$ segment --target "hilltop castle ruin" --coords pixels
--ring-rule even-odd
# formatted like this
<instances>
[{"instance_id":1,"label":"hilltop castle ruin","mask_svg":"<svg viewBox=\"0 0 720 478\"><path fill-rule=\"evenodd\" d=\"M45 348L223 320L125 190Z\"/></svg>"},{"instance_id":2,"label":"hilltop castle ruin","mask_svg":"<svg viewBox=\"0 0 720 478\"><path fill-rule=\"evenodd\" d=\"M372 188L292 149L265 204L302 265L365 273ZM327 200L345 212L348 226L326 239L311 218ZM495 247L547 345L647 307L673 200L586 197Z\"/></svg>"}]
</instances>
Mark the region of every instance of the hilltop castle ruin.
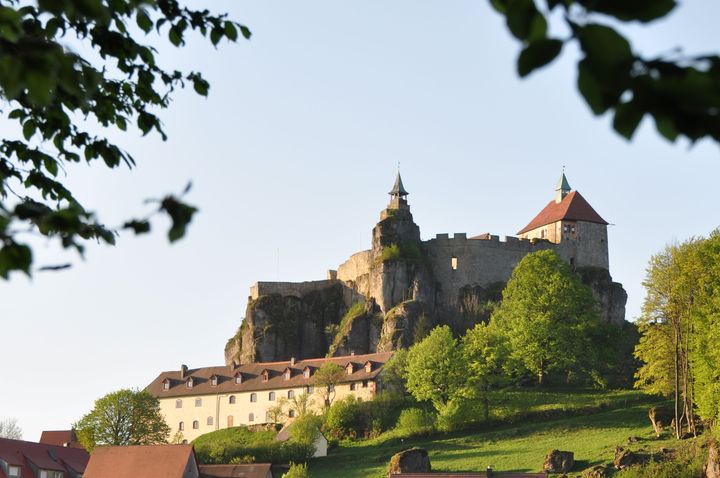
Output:
<instances>
[{"instance_id":1,"label":"hilltop castle ruin","mask_svg":"<svg viewBox=\"0 0 720 478\"><path fill-rule=\"evenodd\" d=\"M627 295L621 284L612 281L609 271L607 223L578 192L571 189L564 172L557 185L555 196L535 218L514 237L506 236L502 242L498 236L487 234L471 237L464 234L439 234L433 239L421 241L419 228L414 222L407 199L408 194L398 173L390 197L390 202L373 229L371 249L356 253L335 270L329 270L327 280L297 283L277 282L259 282L252 287L245 318L236 336L229 340L225 350L226 362L242 363L335 355L388 351L410 345L436 324L447 323L459 333L489 316L487 302L500 300L501 292L518 262L527 254L544 249L553 250L571 265L585 283L591 287L598 302L601 316L606 322L621 325L624 321Z\"/></svg>"}]
</instances>

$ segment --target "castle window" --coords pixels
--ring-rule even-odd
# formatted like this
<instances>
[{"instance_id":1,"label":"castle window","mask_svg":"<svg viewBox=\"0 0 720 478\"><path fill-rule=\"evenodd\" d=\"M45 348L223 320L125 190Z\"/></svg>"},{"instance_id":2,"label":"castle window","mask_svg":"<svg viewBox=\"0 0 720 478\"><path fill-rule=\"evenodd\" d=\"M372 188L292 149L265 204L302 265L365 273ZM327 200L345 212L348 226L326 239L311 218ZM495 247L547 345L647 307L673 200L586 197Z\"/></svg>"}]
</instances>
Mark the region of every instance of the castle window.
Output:
<instances>
[{"instance_id":1,"label":"castle window","mask_svg":"<svg viewBox=\"0 0 720 478\"><path fill-rule=\"evenodd\" d=\"M310 378L311 372L310 367L305 367L303 370L303 377L306 379Z\"/></svg>"},{"instance_id":2,"label":"castle window","mask_svg":"<svg viewBox=\"0 0 720 478\"><path fill-rule=\"evenodd\" d=\"M294 397L294 392L293 390L289 390L287 393L287 398L289 399L293 399Z\"/></svg>"},{"instance_id":3,"label":"castle window","mask_svg":"<svg viewBox=\"0 0 720 478\"><path fill-rule=\"evenodd\" d=\"M250 396L250 402L257 402L257 394L255 393L251 393Z\"/></svg>"},{"instance_id":4,"label":"castle window","mask_svg":"<svg viewBox=\"0 0 720 478\"><path fill-rule=\"evenodd\" d=\"M180 423L179 421L178 430L180 431L184 431L184 423L182 420Z\"/></svg>"},{"instance_id":5,"label":"castle window","mask_svg":"<svg viewBox=\"0 0 720 478\"><path fill-rule=\"evenodd\" d=\"M275 392L269 392L268 396L268 400L271 401L275 401L276 396Z\"/></svg>"},{"instance_id":6,"label":"castle window","mask_svg":"<svg viewBox=\"0 0 720 478\"><path fill-rule=\"evenodd\" d=\"M351 383L350 385L350 389L351 391L355 391L356 389L356 383Z\"/></svg>"},{"instance_id":7,"label":"castle window","mask_svg":"<svg viewBox=\"0 0 720 478\"><path fill-rule=\"evenodd\" d=\"M262 380L263 382L267 382L269 379L269 371L267 370L263 370L261 374L262 376Z\"/></svg>"},{"instance_id":8,"label":"castle window","mask_svg":"<svg viewBox=\"0 0 720 478\"><path fill-rule=\"evenodd\" d=\"M368 382L367 380L363 380L362 385L363 388L367 388L368 386Z\"/></svg>"},{"instance_id":9,"label":"castle window","mask_svg":"<svg viewBox=\"0 0 720 478\"><path fill-rule=\"evenodd\" d=\"M352 374L354 371L354 364L352 363L348 363L346 366L346 371L348 375Z\"/></svg>"},{"instance_id":10,"label":"castle window","mask_svg":"<svg viewBox=\"0 0 720 478\"><path fill-rule=\"evenodd\" d=\"M214 374L211 378L211 386L217 386L218 384L218 377L215 375Z\"/></svg>"},{"instance_id":11,"label":"castle window","mask_svg":"<svg viewBox=\"0 0 720 478\"><path fill-rule=\"evenodd\" d=\"M457 270L458 266L458 258L454 256L452 257L451 258L451 266L452 270Z\"/></svg>"},{"instance_id":12,"label":"castle window","mask_svg":"<svg viewBox=\"0 0 720 478\"><path fill-rule=\"evenodd\" d=\"M169 379L165 379L163 382L163 390L169 390L170 388L170 381Z\"/></svg>"},{"instance_id":13,"label":"castle window","mask_svg":"<svg viewBox=\"0 0 720 478\"><path fill-rule=\"evenodd\" d=\"M291 376L291 369L287 368L284 372L284 380L290 380Z\"/></svg>"},{"instance_id":14,"label":"castle window","mask_svg":"<svg viewBox=\"0 0 720 478\"><path fill-rule=\"evenodd\" d=\"M232 394L229 398L229 404L235 404L236 402L236 397L233 395Z\"/></svg>"},{"instance_id":15,"label":"castle window","mask_svg":"<svg viewBox=\"0 0 720 478\"><path fill-rule=\"evenodd\" d=\"M210 416L208 418L207 416L207 420L206 422L208 426L212 426L213 424L213 418L214 417Z\"/></svg>"},{"instance_id":16,"label":"castle window","mask_svg":"<svg viewBox=\"0 0 720 478\"><path fill-rule=\"evenodd\" d=\"M241 384L242 382L242 375L241 373L237 373L235 377L235 383L237 384Z\"/></svg>"},{"instance_id":17,"label":"castle window","mask_svg":"<svg viewBox=\"0 0 720 478\"><path fill-rule=\"evenodd\" d=\"M195 420L194 422L193 420L192 427L194 429L199 429L199 421Z\"/></svg>"},{"instance_id":18,"label":"castle window","mask_svg":"<svg viewBox=\"0 0 720 478\"><path fill-rule=\"evenodd\" d=\"M202 399L200 398L196 398L195 401L195 407L201 407L202 405Z\"/></svg>"},{"instance_id":19,"label":"castle window","mask_svg":"<svg viewBox=\"0 0 720 478\"><path fill-rule=\"evenodd\" d=\"M370 361L368 361L364 364L365 372L368 373L372 372L372 362Z\"/></svg>"},{"instance_id":20,"label":"castle window","mask_svg":"<svg viewBox=\"0 0 720 478\"><path fill-rule=\"evenodd\" d=\"M193 378L191 377L187 379L186 384L187 388L192 388L193 386Z\"/></svg>"},{"instance_id":21,"label":"castle window","mask_svg":"<svg viewBox=\"0 0 720 478\"><path fill-rule=\"evenodd\" d=\"M182 401L181 399L177 399L175 403L175 408L182 408Z\"/></svg>"},{"instance_id":22,"label":"castle window","mask_svg":"<svg viewBox=\"0 0 720 478\"><path fill-rule=\"evenodd\" d=\"M254 413L249 413L248 417L248 421L250 422L254 422L255 418Z\"/></svg>"}]
</instances>

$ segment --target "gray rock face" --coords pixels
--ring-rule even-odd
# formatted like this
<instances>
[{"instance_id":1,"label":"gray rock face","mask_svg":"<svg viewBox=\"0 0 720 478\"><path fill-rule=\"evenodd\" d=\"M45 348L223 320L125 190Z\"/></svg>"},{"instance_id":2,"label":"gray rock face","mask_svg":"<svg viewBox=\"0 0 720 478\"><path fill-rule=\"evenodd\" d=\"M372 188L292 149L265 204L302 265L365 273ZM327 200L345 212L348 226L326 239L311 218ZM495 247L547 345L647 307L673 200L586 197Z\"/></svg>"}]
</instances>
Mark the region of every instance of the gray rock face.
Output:
<instances>
[{"instance_id":1,"label":"gray rock face","mask_svg":"<svg viewBox=\"0 0 720 478\"><path fill-rule=\"evenodd\" d=\"M609 272L607 270L598 268L582 268L577 271L583 282L591 288L594 297L598 302L601 317L605 322L621 326L625 318L625 307L627 300L627 294L621 283L613 282Z\"/></svg>"},{"instance_id":2,"label":"gray rock face","mask_svg":"<svg viewBox=\"0 0 720 478\"><path fill-rule=\"evenodd\" d=\"M408 347L424 336L435 325L427 305L423 302L411 300L400 303L386 314L382 325L382 329L377 349L378 352L386 352Z\"/></svg>"},{"instance_id":3,"label":"gray rock face","mask_svg":"<svg viewBox=\"0 0 720 478\"><path fill-rule=\"evenodd\" d=\"M398 453L392 456L391 458L388 472L390 475L404 473L429 473L431 470L431 464L426 450L415 447Z\"/></svg>"},{"instance_id":4,"label":"gray rock face","mask_svg":"<svg viewBox=\"0 0 720 478\"><path fill-rule=\"evenodd\" d=\"M546 473L565 473L571 470L574 465L574 453L569 451L561 451L553 449L545 457L543 467L543 471Z\"/></svg>"}]
</instances>

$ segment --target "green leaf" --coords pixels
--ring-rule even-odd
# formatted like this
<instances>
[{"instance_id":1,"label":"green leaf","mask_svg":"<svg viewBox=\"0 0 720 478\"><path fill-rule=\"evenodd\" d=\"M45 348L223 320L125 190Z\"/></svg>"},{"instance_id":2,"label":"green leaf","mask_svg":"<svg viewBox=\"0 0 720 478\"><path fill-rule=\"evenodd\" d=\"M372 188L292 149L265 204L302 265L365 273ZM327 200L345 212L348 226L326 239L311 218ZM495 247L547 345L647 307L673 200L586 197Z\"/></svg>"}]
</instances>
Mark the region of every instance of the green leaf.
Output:
<instances>
[{"instance_id":1,"label":"green leaf","mask_svg":"<svg viewBox=\"0 0 720 478\"><path fill-rule=\"evenodd\" d=\"M240 25L241 34L242 34L244 38L248 40L251 38L252 34L249 28L243 25Z\"/></svg>"},{"instance_id":2,"label":"green leaf","mask_svg":"<svg viewBox=\"0 0 720 478\"><path fill-rule=\"evenodd\" d=\"M590 10L601 13L613 16L624 21L632 21L649 22L665 16L673 10L677 5L676 0L593 0L592 2L588 1L581 2Z\"/></svg>"},{"instance_id":3,"label":"green leaf","mask_svg":"<svg viewBox=\"0 0 720 478\"><path fill-rule=\"evenodd\" d=\"M132 229L136 235L142 234L150 232L151 227L150 223L146 220L132 220L125 223L122 228L125 229Z\"/></svg>"},{"instance_id":4,"label":"green leaf","mask_svg":"<svg viewBox=\"0 0 720 478\"><path fill-rule=\"evenodd\" d=\"M25 117L26 115L25 111L22 109L16 109L12 111L11 111L8 116L9 119L21 119Z\"/></svg>"},{"instance_id":5,"label":"green leaf","mask_svg":"<svg viewBox=\"0 0 720 478\"><path fill-rule=\"evenodd\" d=\"M30 119L23 124L23 135L28 142L33 136L36 132L37 126L34 120Z\"/></svg>"},{"instance_id":6,"label":"green leaf","mask_svg":"<svg viewBox=\"0 0 720 478\"><path fill-rule=\"evenodd\" d=\"M525 77L536 69L546 65L555 59L561 51L563 46L563 42L555 39L542 39L530 43L526 48L522 50L518 59L518 72L521 77Z\"/></svg>"},{"instance_id":7,"label":"green leaf","mask_svg":"<svg viewBox=\"0 0 720 478\"><path fill-rule=\"evenodd\" d=\"M633 101L617 105L613 122L613 128L622 136L629 140L633 137L634 133L641 121L645 113L644 109L640 107L638 103Z\"/></svg>"},{"instance_id":8,"label":"green leaf","mask_svg":"<svg viewBox=\"0 0 720 478\"><path fill-rule=\"evenodd\" d=\"M674 121L671 117L658 114L653 114L657 129L660 134L671 142L674 142L677 138L679 133L676 126Z\"/></svg>"},{"instance_id":9,"label":"green leaf","mask_svg":"<svg viewBox=\"0 0 720 478\"><path fill-rule=\"evenodd\" d=\"M174 242L183 237L185 234L187 226L191 221L194 214L197 210L196 208L187 204L181 202L172 196L168 196L162 201L160 210L165 212L171 217L172 223L170 230L168 232L168 237L170 242Z\"/></svg>"},{"instance_id":10,"label":"green leaf","mask_svg":"<svg viewBox=\"0 0 720 478\"><path fill-rule=\"evenodd\" d=\"M605 103L602 91L602 86L595 77L593 73L588 66L587 61L583 59L578 66L578 89L583 96L590 107L594 114L599 115L605 112L610 107Z\"/></svg>"},{"instance_id":11,"label":"green leaf","mask_svg":"<svg viewBox=\"0 0 720 478\"><path fill-rule=\"evenodd\" d=\"M8 279L10 271L17 270L21 271L30 276L30 266L32 262L32 250L26 245L18 244L14 242L11 242L3 246L0 250L0 278Z\"/></svg>"},{"instance_id":12,"label":"green leaf","mask_svg":"<svg viewBox=\"0 0 720 478\"><path fill-rule=\"evenodd\" d=\"M236 41L238 37L238 33L236 28L234 24L230 21L226 21L224 24L225 35L232 41Z\"/></svg>"},{"instance_id":13,"label":"green leaf","mask_svg":"<svg viewBox=\"0 0 720 478\"><path fill-rule=\"evenodd\" d=\"M44 163L45 168L53 177L57 176L58 170L58 165L57 161L51 158L45 158Z\"/></svg>"},{"instance_id":14,"label":"green leaf","mask_svg":"<svg viewBox=\"0 0 720 478\"><path fill-rule=\"evenodd\" d=\"M629 42L621 35L611 28L606 26L594 24L591 24L581 28L578 35L581 47L589 61L598 69L622 67L630 67L634 59Z\"/></svg>"},{"instance_id":15,"label":"green leaf","mask_svg":"<svg viewBox=\"0 0 720 478\"><path fill-rule=\"evenodd\" d=\"M490 3L493 8L498 12L504 15L506 14L507 10L507 5L508 1L506 0L490 0Z\"/></svg>"},{"instance_id":16,"label":"green leaf","mask_svg":"<svg viewBox=\"0 0 720 478\"><path fill-rule=\"evenodd\" d=\"M180 46L182 42L182 38L175 26L173 26L169 29L168 36L170 41L174 46L178 47Z\"/></svg>"},{"instance_id":17,"label":"green leaf","mask_svg":"<svg viewBox=\"0 0 720 478\"><path fill-rule=\"evenodd\" d=\"M521 40L526 40L530 38L535 39L541 38L545 35L547 27L546 21L537 9L533 0L509 0L507 10L507 24L512 34L517 38Z\"/></svg>"},{"instance_id":18,"label":"green leaf","mask_svg":"<svg viewBox=\"0 0 720 478\"><path fill-rule=\"evenodd\" d=\"M149 33L153 26L153 22L150 18L145 10L141 9L137 12L136 20L137 24L145 33Z\"/></svg>"},{"instance_id":19,"label":"green leaf","mask_svg":"<svg viewBox=\"0 0 720 478\"><path fill-rule=\"evenodd\" d=\"M207 96L209 88L209 83L200 77L198 76L193 78L193 87L197 93L203 96Z\"/></svg>"},{"instance_id":20,"label":"green leaf","mask_svg":"<svg viewBox=\"0 0 720 478\"><path fill-rule=\"evenodd\" d=\"M210 33L210 38L213 45L217 45L222 37L224 33L224 30L217 28L213 28Z\"/></svg>"}]
</instances>

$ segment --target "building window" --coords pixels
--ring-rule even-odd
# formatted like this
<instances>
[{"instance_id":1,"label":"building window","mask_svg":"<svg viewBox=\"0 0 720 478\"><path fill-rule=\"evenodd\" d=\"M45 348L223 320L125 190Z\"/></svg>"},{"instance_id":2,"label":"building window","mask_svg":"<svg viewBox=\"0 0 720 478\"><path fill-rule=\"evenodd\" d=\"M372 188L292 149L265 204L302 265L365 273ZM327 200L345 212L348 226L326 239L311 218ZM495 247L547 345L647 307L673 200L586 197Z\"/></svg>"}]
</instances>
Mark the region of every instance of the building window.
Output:
<instances>
[{"instance_id":1,"label":"building window","mask_svg":"<svg viewBox=\"0 0 720 478\"><path fill-rule=\"evenodd\" d=\"M165 390L169 390L170 388L170 382L167 378L163 383L163 389Z\"/></svg>"},{"instance_id":2,"label":"building window","mask_svg":"<svg viewBox=\"0 0 720 478\"><path fill-rule=\"evenodd\" d=\"M351 391L355 391L356 389L356 383L351 383L350 385L350 389Z\"/></svg>"},{"instance_id":3,"label":"building window","mask_svg":"<svg viewBox=\"0 0 720 478\"><path fill-rule=\"evenodd\" d=\"M306 367L303 371L303 377L306 379L310 378L311 372L309 367Z\"/></svg>"},{"instance_id":4,"label":"building window","mask_svg":"<svg viewBox=\"0 0 720 478\"><path fill-rule=\"evenodd\" d=\"M262 380L263 382L267 382L269 379L269 371L267 370L263 370L262 373Z\"/></svg>"},{"instance_id":5,"label":"building window","mask_svg":"<svg viewBox=\"0 0 720 478\"><path fill-rule=\"evenodd\" d=\"M364 366L366 374L372 372L372 362L368 361L369 362L366 362Z\"/></svg>"},{"instance_id":6,"label":"building window","mask_svg":"<svg viewBox=\"0 0 720 478\"><path fill-rule=\"evenodd\" d=\"M11 465L8 469L9 476L13 478L18 477L20 477L20 467Z\"/></svg>"},{"instance_id":7,"label":"building window","mask_svg":"<svg viewBox=\"0 0 720 478\"><path fill-rule=\"evenodd\" d=\"M275 401L276 396L275 392L269 392L268 396L268 400L271 401Z\"/></svg>"},{"instance_id":8,"label":"building window","mask_svg":"<svg viewBox=\"0 0 720 478\"><path fill-rule=\"evenodd\" d=\"M217 386L218 382L218 377L216 376L212 376L211 379L211 386Z\"/></svg>"},{"instance_id":9,"label":"building window","mask_svg":"<svg viewBox=\"0 0 720 478\"><path fill-rule=\"evenodd\" d=\"M63 478L63 472L59 471L47 470L40 470L40 478Z\"/></svg>"},{"instance_id":10,"label":"building window","mask_svg":"<svg viewBox=\"0 0 720 478\"><path fill-rule=\"evenodd\" d=\"M191 377L187 379L186 384L187 388L192 388L193 386L193 381L192 377Z\"/></svg>"},{"instance_id":11,"label":"building window","mask_svg":"<svg viewBox=\"0 0 720 478\"><path fill-rule=\"evenodd\" d=\"M199 429L199 421L195 420L194 422L193 420L192 427L194 429Z\"/></svg>"},{"instance_id":12,"label":"building window","mask_svg":"<svg viewBox=\"0 0 720 478\"><path fill-rule=\"evenodd\" d=\"M250 396L250 402L257 402L257 394L255 393L251 393Z\"/></svg>"},{"instance_id":13,"label":"building window","mask_svg":"<svg viewBox=\"0 0 720 478\"><path fill-rule=\"evenodd\" d=\"M181 399L177 399L175 403L175 408L182 408L182 401Z\"/></svg>"},{"instance_id":14,"label":"building window","mask_svg":"<svg viewBox=\"0 0 720 478\"><path fill-rule=\"evenodd\" d=\"M367 388L368 386L368 382L367 380L363 380L362 385L363 388Z\"/></svg>"},{"instance_id":15,"label":"building window","mask_svg":"<svg viewBox=\"0 0 720 478\"><path fill-rule=\"evenodd\" d=\"M201 407L202 405L202 399L200 398L196 398L195 401L195 407Z\"/></svg>"},{"instance_id":16,"label":"building window","mask_svg":"<svg viewBox=\"0 0 720 478\"><path fill-rule=\"evenodd\" d=\"M214 421L212 416L208 416L210 417L207 417L207 421L206 422L208 426L212 426Z\"/></svg>"},{"instance_id":17,"label":"building window","mask_svg":"<svg viewBox=\"0 0 720 478\"><path fill-rule=\"evenodd\" d=\"M265 417L266 422L271 422L271 417L269 412L266 412L266 419Z\"/></svg>"},{"instance_id":18,"label":"building window","mask_svg":"<svg viewBox=\"0 0 720 478\"><path fill-rule=\"evenodd\" d=\"M287 393L287 398L289 399L293 399L294 397L294 392L293 390L289 390Z\"/></svg>"},{"instance_id":19,"label":"building window","mask_svg":"<svg viewBox=\"0 0 720 478\"><path fill-rule=\"evenodd\" d=\"M354 371L354 364L352 363L348 363L346 366L346 371L348 375L352 374Z\"/></svg>"},{"instance_id":20,"label":"building window","mask_svg":"<svg viewBox=\"0 0 720 478\"><path fill-rule=\"evenodd\" d=\"M309 395L314 393L314 386L309 385L307 386L306 387L306 393Z\"/></svg>"},{"instance_id":21,"label":"building window","mask_svg":"<svg viewBox=\"0 0 720 478\"><path fill-rule=\"evenodd\" d=\"M242 382L242 375L243 374L239 373L235 376L235 383L237 384L241 384Z\"/></svg>"},{"instance_id":22,"label":"building window","mask_svg":"<svg viewBox=\"0 0 720 478\"><path fill-rule=\"evenodd\" d=\"M284 380L290 380L291 376L291 371L290 369L286 369L284 373Z\"/></svg>"},{"instance_id":23,"label":"building window","mask_svg":"<svg viewBox=\"0 0 720 478\"><path fill-rule=\"evenodd\" d=\"M288 411L288 417L290 418L294 418L295 416L295 410L292 409Z\"/></svg>"},{"instance_id":24,"label":"building window","mask_svg":"<svg viewBox=\"0 0 720 478\"><path fill-rule=\"evenodd\" d=\"M248 421L250 422L254 422L255 418L254 413L249 413L248 417Z\"/></svg>"},{"instance_id":25,"label":"building window","mask_svg":"<svg viewBox=\"0 0 720 478\"><path fill-rule=\"evenodd\" d=\"M458 258L454 256L452 257L451 258L451 269L453 270L457 270L458 266Z\"/></svg>"},{"instance_id":26,"label":"building window","mask_svg":"<svg viewBox=\"0 0 720 478\"><path fill-rule=\"evenodd\" d=\"M188 445L188 441L187 439L183 439L182 442L182 444L186 445L187 443ZM82 478L82 477L83 476L79 477Z\"/></svg>"},{"instance_id":27,"label":"building window","mask_svg":"<svg viewBox=\"0 0 720 478\"><path fill-rule=\"evenodd\" d=\"M236 402L236 397L233 395L232 394L229 398L229 404L235 404Z\"/></svg>"},{"instance_id":28,"label":"building window","mask_svg":"<svg viewBox=\"0 0 720 478\"><path fill-rule=\"evenodd\" d=\"M184 431L184 422L180 421L182 422L179 422L178 429L180 431Z\"/></svg>"}]
</instances>

